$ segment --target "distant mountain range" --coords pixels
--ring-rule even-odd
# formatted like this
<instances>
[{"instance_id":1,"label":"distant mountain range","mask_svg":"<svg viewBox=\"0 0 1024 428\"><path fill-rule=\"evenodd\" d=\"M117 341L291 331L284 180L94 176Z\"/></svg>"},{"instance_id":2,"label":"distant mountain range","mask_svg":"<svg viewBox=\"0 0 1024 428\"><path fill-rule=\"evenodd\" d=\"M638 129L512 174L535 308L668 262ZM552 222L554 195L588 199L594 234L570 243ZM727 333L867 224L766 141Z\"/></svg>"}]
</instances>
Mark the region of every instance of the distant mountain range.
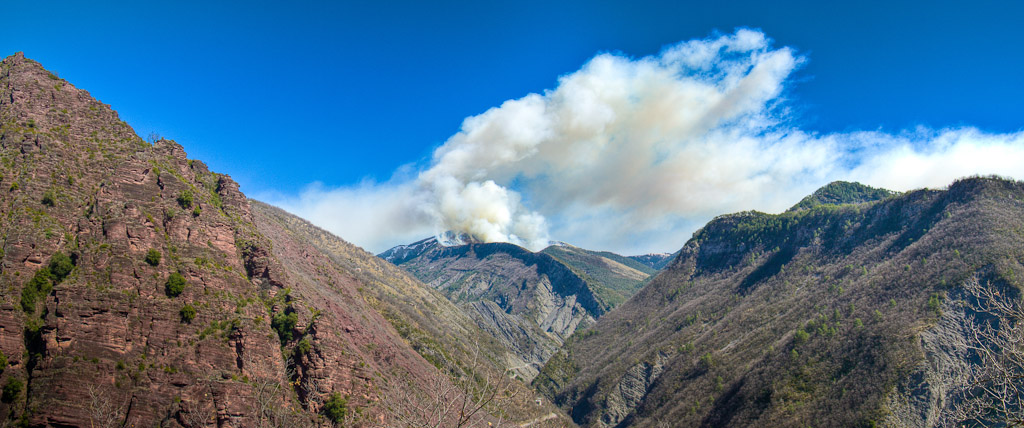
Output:
<instances>
[{"instance_id":1,"label":"distant mountain range","mask_svg":"<svg viewBox=\"0 0 1024 428\"><path fill-rule=\"evenodd\" d=\"M526 363L513 369L525 379L532 379L543 364L577 329L591 325L597 318L632 295L655 270L637 261L607 252L594 252L559 243L536 253L515 245L506 243L473 243L457 245L443 245L435 238L428 238L409 245L398 246L381 253L379 257L400 266L421 281L442 293L476 319L480 327L488 331Z\"/></svg>"}]
</instances>

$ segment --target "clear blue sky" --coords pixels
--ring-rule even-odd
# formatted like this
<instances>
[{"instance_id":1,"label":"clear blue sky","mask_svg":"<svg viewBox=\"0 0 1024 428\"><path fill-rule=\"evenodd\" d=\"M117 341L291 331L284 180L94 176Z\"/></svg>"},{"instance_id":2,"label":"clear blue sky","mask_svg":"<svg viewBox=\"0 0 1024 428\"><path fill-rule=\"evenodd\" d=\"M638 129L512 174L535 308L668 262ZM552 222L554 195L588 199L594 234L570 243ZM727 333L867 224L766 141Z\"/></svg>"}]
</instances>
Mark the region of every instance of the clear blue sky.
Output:
<instances>
[{"instance_id":1,"label":"clear blue sky","mask_svg":"<svg viewBox=\"0 0 1024 428\"><path fill-rule=\"evenodd\" d=\"M434 149L457 130L462 119L513 98L555 87L557 76L574 71L596 53L611 51L637 57L656 53L664 45L743 27L760 28L780 46L790 46L809 60L798 72L787 96L802 129L822 132L873 130L897 131L923 125L938 128L967 124L992 132L1017 131L1024 122L1024 1L692 2L508 1L422 2L192 2L164 1L90 2L5 0L0 29L0 56L21 51L116 109L144 137L152 131L181 142L192 157L206 160L214 170L232 174L247 192L294 192L314 181L343 186L368 177L385 181L399 165L424 161Z\"/></svg>"}]
</instances>

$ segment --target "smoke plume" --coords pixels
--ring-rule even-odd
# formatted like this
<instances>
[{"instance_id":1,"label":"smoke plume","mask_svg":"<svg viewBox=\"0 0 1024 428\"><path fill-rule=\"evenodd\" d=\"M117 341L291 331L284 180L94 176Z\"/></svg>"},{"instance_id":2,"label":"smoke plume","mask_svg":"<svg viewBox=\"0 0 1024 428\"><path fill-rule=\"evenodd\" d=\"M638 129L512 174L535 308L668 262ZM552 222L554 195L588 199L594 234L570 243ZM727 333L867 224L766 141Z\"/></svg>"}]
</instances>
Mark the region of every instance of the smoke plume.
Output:
<instances>
[{"instance_id":1,"label":"smoke plume","mask_svg":"<svg viewBox=\"0 0 1024 428\"><path fill-rule=\"evenodd\" d=\"M746 209L781 211L829 180L848 179L897 190L946 185L957 177L979 173L1024 177L1024 136L1020 134L988 134L972 128L937 130L920 129L897 135L875 132L817 135L800 130L789 121L784 97L787 79L805 60L789 48L773 48L764 33L741 28L736 33L671 45L657 55L636 59L609 53L597 55L573 73L562 76L554 89L512 100L464 120L460 129L435 151L428 167L410 179L330 189L314 185L298 196L271 201L375 252L449 229L481 240L511 242L537 250L554 238L586 247L630 253L676 250L694 230L714 215Z\"/></svg>"}]
</instances>

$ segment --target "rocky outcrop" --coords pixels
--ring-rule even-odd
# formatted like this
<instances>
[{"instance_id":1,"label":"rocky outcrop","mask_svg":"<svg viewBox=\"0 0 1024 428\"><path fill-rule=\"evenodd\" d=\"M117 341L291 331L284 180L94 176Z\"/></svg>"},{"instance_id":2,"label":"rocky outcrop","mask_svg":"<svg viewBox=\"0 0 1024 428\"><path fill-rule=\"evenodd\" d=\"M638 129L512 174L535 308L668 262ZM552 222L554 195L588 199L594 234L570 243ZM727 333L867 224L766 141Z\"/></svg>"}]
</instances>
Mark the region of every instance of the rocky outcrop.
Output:
<instances>
[{"instance_id":1,"label":"rocky outcrop","mask_svg":"<svg viewBox=\"0 0 1024 428\"><path fill-rule=\"evenodd\" d=\"M628 368L611 393L606 398L599 417L596 426L615 427L634 411L641 404L654 383L664 370L664 365L668 357L663 353L657 353L653 362L644 362L638 363Z\"/></svg>"},{"instance_id":2,"label":"rocky outcrop","mask_svg":"<svg viewBox=\"0 0 1024 428\"><path fill-rule=\"evenodd\" d=\"M309 280L335 288L347 296L357 296L371 305L383 320L372 314L367 315L382 332L388 323L422 356L446 372L458 373L463 368L475 365L475 375L493 379L506 377L508 369L514 372L527 369L529 364L504 346L505 340L529 344L527 333L521 330L523 323L490 301L473 302L479 313L493 318L493 323L478 323L437 291L423 284L401 269L301 219L276 208L256 201L251 201L256 220L262 233L273 238L275 256L281 260L292 277L302 278L299 283ZM526 385L518 381L511 381L511 400L501 400L499 409L506 422L510 420L522 423L543 419L548 426L571 426L572 422L547 400L539 397ZM345 327L341 337L355 337L355 343L347 347L329 346L313 346L319 353L342 348L342 355L357 354L371 347L376 354L386 350L374 345L373 338L378 334L377 330L353 332L360 320L349 320L339 324ZM314 294L296 288L304 301L335 300L330 295ZM335 370L338 368L314 363L313 372ZM484 331L478 325L498 325L499 329ZM413 373L430 378L431 373ZM501 343L493 337L504 337ZM392 349L388 354L397 359Z\"/></svg>"},{"instance_id":3,"label":"rocky outcrop","mask_svg":"<svg viewBox=\"0 0 1024 428\"><path fill-rule=\"evenodd\" d=\"M298 239L269 218L255 216L249 202L229 177L211 172L202 162L188 159L180 144L167 140L145 143L111 109L19 53L0 62L0 350L0 383L5 387L0 406L0 425L18 421L29 426L330 426L333 422L323 410L329 401L335 410L345 408L345 425L390 425L395 419L383 402L387 385L402 385L413 401L434 399L423 391L447 385L452 401L463 396L435 366L422 357L358 290L365 287L386 288L388 283L370 282L356 272L332 264L331 256Z\"/></svg>"},{"instance_id":4,"label":"rocky outcrop","mask_svg":"<svg viewBox=\"0 0 1024 428\"><path fill-rule=\"evenodd\" d=\"M607 310L607 305L598 298L587 283L569 267L547 254L535 253L512 244L502 243L477 243L453 246L442 246L430 240L414 244L418 254L410 258L403 256L400 266L420 280L442 293L472 315L482 329L489 332L525 363L512 368L522 377L532 380L542 365L564 341L579 329L586 327ZM395 251L388 254L409 256L405 252Z\"/></svg>"},{"instance_id":5,"label":"rocky outcrop","mask_svg":"<svg viewBox=\"0 0 1024 428\"><path fill-rule=\"evenodd\" d=\"M889 396L886 405L886 426L918 427L955 426L982 409L999 409L992 402L997 402L1017 413L1023 398L1015 391L1020 389L1004 383L1020 384L1018 376L1024 373L1024 356L1020 345L1024 308L1016 296L1020 292L1009 287L989 270L971 276L964 284L947 295L938 309L941 314L934 326L923 331L919 337L924 357L910 375L903 379ZM976 389L981 387L1006 393L1001 397L980 395ZM998 410L990 410L992 416L1002 419L1010 416ZM1017 353L1007 355L1007 351Z\"/></svg>"}]
</instances>

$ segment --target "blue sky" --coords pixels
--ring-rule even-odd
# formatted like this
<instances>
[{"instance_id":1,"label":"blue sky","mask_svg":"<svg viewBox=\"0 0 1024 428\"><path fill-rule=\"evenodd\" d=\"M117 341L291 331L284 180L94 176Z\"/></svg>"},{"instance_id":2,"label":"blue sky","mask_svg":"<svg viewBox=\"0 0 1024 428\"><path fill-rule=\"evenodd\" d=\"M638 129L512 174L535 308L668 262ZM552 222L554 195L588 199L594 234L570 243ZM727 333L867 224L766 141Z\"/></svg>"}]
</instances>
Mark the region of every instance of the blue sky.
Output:
<instances>
[{"instance_id":1,"label":"blue sky","mask_svg":"<svg viewBox=\"0 0 1024 428\"><path fill-rule=\"evenodd\" d=\"M856 2L483 2L127 2L8 1L3 4L5 23L0 29L0 56L20 51L111 106L144 137L152 131L181 142L191 157L205 160L213 170L233 175L246 193L280 203L347 237L333 221L359 223L331 214L345 207L317 207L308 198L328 198L331 191L372 192L385 182L401 187L437 163L430 156L463 129L463 120L512 100L559 87L559 77L577 72L594 56L605 52L631 61L657 55L669 45L733 34L737 28L752 28L767 37L767 53L787 48L796 62L763 107L771 116L771 129L843 140L886 139L917 147L941 140L942 130L966 128L1016 147L1014 137L1024 126L1024 81L1019 76L1024 67L1024 4L1018 1ZM493 171L486 177L510 192L523 213L545 216L553 239L581 237L566 224L586 222L580 215L561 215L574 204L557 205L526 186L543 186L539 175ZM652 243L644 235L586 242L593 246L623 251L674 250L715 210L746 208L774 209L794 201L787 200L767 207L721 204L679 214L680 206L666 207L679 215L651 223L672 230L671 241ZM423 231L422 227L409 229L391 239L353 239L373 250ZM800 192L844 175L831 170L800 181ZM645 217L607 211L625 224ZM859 165L860 157L840 161Z\"/></svg>"}]
</instances>

